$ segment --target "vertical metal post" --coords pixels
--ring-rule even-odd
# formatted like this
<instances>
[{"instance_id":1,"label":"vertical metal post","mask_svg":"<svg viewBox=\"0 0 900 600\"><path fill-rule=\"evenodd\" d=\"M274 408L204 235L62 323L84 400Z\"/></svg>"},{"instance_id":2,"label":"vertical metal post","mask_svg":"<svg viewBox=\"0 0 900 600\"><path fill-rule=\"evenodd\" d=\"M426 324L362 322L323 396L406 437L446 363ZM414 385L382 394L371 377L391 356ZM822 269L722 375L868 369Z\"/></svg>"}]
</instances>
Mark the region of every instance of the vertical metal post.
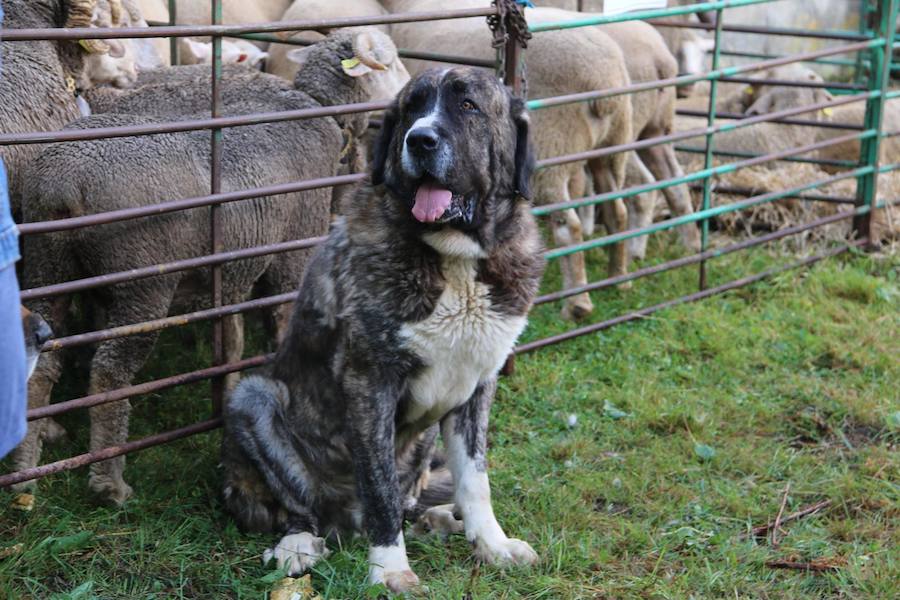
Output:
<instances>
[{"instance_id":1,"label":"vertical metal post","mask_svg":"<svg viewBox=\"0 0 900 600\"><path fill-rule=\"evenodd\" d=\"M178 65L178 42L179 38L170 36L169 41L170 61L171 65ZM169 18L168 22L170 26L177 24L177 0L168 0L168 8Z\"/></svg>"},{"instance_id":2,"label":"vertical metal post","mask_svg":"<svg viewBox=\"0 0 900 600\"><path fill-rule=\"evenodd\" d=\"M859 0L859 19L858 30L861 35L871 35L870 15L872 12L870 8L871 0ZM859 50L856 54L854 77L854 81L857 85L862 84L867 77L865 72L870 66L864 57L865 53Z\"/></svg>"},{"instance_id":3,"label":"vertical metal post","mask_svg":"<svg viewBox=\"0 0 900 600\"><path fill-rule=\"evenodd\" d=\"M211 114L213 118L220 116L220 106L221 96L220 83L222 72L221 36L213 36L212 43L211 100ZM218 194L221 190L221 163L223 135L221 128L214 128L211 133L211 194ZM210 209L211 253L216 254L223 250L221 216L221 206L215 203ZM224 364L224 330L222 321L220 317L213 322L213 365ZM222 307L222 272L220 264L211 267L211 294L213 307ZM221 411L224 392L224 377L217 377L212 380L211 398L213 415L218 415ZM222 0L211 0L212 24L219 25L222 21Z\"/></svg>"},{"instance_id":4,"label":"vertical metal post","mask_svg":"<svg viewBox=\"0 0 900 600\"><path fill-rule=\"evenodd\" d=\"M507 36L505 46L503 50L504 54L504 65L505 69L504 80L508 86L512 88L514 94L518 96L523 96L524 85L521 68L522 55L520 41L516 36L509 34L510 28L508 23L504 25L507 32ZM510 376L515 373L515 355L510 353L501 371L501 375ZM516 10L524 13L524 8L516 4L511 10Z\"/></svg>"},{"instance_id":5,"label":"vertical metal post","mask_svg":"<svg viewBox=\"0 0 900 600\"><path fill-rule=\"evenodd\" d=\"M714 37L714 49L712 61L712 70L718 70L721 53L721 42L724 18L722 9L717 9L716 14L716 25ZM711 79L710 84L710 94L708 108L708 126L713 126L715 122L717 97L718 79ZM714 148L714 134L707 134L704 161L704 171L712 168ZM704 179L703 186L702 210L706 211L711 207L712 184L712 176L708 176ZM701 226L701 252L708 250L709 217L702 219ZM707 289L707 276L706 261L702 260L699 264L699 287L701 291Z\"/></svg>"},{"instance_id":6,"label":"vertical metal post","mask_svg":"<svg viewBox=\"0 0 900 600\"><path fill-rule=\"evenodd\" d=\"M504 64L505 66L504 81L510 86L516 95L521 96L523 92L523 83L521 73L520 65L522 57L520 42L515 36L508 34L504 50L505 56ZM516 4L512 10L523 11L524 9ZM510 32L507 24L506 32Z\"/></svg>"},{"instance_id":7,"label":"vertical metal post","mask_svg":"<svg viewBox=\"0 0 900 600\"><path fill-rule=\"evenodd\" d=\"M880 164L880 147L884 132L882 127L885 102L885 93L889 88L892 59L893 55L892 50L900 0L879 0L875 13L875 36L884 40L884 44L871 50L871 66L868 89L878 93L867 101L864 128L877 130L877 135L862 141L860 163L874 168L871 172L859 177L857 181L857 206L865 206L869 210L855 217L853 225L858 237L868 240L866 246L870 249L876 245L870 237L872 215L877 202L878 180L878 168Z\"/></svg>"}]
</instances>

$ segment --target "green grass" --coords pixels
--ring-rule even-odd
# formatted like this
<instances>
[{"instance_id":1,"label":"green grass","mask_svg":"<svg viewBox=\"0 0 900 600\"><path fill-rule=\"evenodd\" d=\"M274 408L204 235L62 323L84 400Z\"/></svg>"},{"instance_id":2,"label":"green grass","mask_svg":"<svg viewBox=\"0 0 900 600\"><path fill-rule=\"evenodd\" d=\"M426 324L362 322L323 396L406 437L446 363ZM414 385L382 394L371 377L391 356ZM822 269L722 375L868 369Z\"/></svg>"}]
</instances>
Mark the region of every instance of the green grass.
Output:
<instances>
[{"instance_id":1,"label":"green grass","mask_svg":"<svg viewBox=\"0 0 900 600\"><path fill-rule=\"evenodd\" d=\"M895 598L900 580L900 360L900 288L897 258L846 255L806 271L789 272L761 284L519 357L515 375L502 380L492 417L490 461L495 510L508 533L530 541L543 558L534 569L505 571L473 564L465 540L408 542L411 563L434 598ZM8 508L13 494L0 491L0 549L21 542L23 551L0 560L0 597L64 599L263 598L280 574L260 564L260 554L273 538L239 533L221 508L217 463L218 431L129 456L127 476L137 495L121 509L98 507L87 493L85 468L41 480L35 510L26 514ZM208 385L199 384L135 400L132 438L206 417ZM365 598L366 546L359 538L332 545L333 555L314 570L313 585L326 598ZM610 291L594 294L597 320L696 289L696 268L636 282L632 292ZM205 327L164 334L155 361L140 374L144 380L199 366L210 359ZM744 536L750 527L775 517L786 483L791 482L786 514L825 498L833 502L828 510L785 525L780 548ZM760 250L721 259L711 265L711 286L791 259ZM88 443L85 414L63 417L72 439L45 452L46 461L84 451ZM768 569L766 561L788 558L800 561L833 557L845 566L820 574ZM566 329L555 304L535 309L526 341ZM70 397L83 390L83 381L73 375L60 389ZM591 253L593 277L601 275L603 254ZM549 269L545 289L556 289L559 268ZM656 240L649 263L667 258ZM578 417L574 428L565 424L570 413ZM263 337L253 327L257 350Z\"/></svg>"}]
</instances>

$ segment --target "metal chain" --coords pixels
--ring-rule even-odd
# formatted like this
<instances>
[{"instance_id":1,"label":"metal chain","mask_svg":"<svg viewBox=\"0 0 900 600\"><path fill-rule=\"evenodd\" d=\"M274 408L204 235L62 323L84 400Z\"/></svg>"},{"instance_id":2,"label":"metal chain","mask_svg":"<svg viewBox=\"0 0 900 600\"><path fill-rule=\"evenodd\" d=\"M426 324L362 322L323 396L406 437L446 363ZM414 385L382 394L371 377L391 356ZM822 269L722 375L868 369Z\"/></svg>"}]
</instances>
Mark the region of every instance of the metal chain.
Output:
<instances>
[{"instance_id":1,"label":"metal chain","mask_svg":"<svg viewBox=\"0 0 900 600\"><path fill-rule=\"evenodd\" d=\"M517 4L524 4L519 0L492 0L491 5L497 8L497 13L487 16L487 24L493 34L492 47L496 49L498 58L499 72L505 74L505 48L511 37L524 49L527 48L528 41L532 36L523 12L518 9ZM524 63L523 65L523 91L526 90L527 80L524 76Z\"/></svg>"}]
</instances>

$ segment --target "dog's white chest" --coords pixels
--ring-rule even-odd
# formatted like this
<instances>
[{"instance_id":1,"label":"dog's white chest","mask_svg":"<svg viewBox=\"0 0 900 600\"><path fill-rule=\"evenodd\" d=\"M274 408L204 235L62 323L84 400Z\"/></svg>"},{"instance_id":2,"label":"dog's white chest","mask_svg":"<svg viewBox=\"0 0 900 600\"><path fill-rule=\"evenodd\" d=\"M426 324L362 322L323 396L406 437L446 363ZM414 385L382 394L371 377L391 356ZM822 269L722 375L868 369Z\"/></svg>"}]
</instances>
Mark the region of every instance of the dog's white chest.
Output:
<instances>
[{"instance_id":1,"label":"dog's white chest","mask_svg":"<svg viewBox=\"0 0 900 600\"><path fill-rule=\"evenodd\" d=\"M491 309L488 286L475 280L476 260L468 258L443 258L442 269L446 285L433 313L425 320L405 325L402 330L405 346L419 357L425 366L410 383L411 401L403 420L409 423L425 418L435 421L470 398L479 382L486 381L499 371L526 323L525 316L505 316Z\"/></svg>"}]
</instances>

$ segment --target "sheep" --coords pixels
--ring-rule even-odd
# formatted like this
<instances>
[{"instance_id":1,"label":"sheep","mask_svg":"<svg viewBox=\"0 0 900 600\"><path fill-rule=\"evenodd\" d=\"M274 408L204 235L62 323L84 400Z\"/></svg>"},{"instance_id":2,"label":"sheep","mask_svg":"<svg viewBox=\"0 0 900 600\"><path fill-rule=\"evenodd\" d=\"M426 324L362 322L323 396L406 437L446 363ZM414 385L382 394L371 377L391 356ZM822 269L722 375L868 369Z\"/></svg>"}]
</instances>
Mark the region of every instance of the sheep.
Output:
<instances>
[{"instance_id":1,"label":"sheep","mask_svg":"<svg viewBox=\"0 0 900 600\"><path fill-rule=\"evenodd\" d=\"M122 51L119 55L113 56L108 53L87 55L84 68L76 83L80 90L86 90L98 85L111 85L115 87L124 88L131 87L137 78L137 70L134 40L120 40ZM127 14L119 1L97 0L93 13L91 22L93 26L103 28L127 27L131 24Z\"/></svg>"},{"instance_id":2,"label":"sheep","mask_svg":"<svg viewBox=\"0 0 900 600\"><path fill-rule=\"evenodd\" d=\"M596 28L539 33L530 40L527 54L529 95L539 98L629 85L630 81L621 50L611 38ZM607 98L536 111L531 114L533 138L539 159L626 143L633 140L631 99L624 94ZM412 23L394 24L391 29L392 35L400 47L487 59L495 58L491 35L482 17L423 24ZM570 163L539 170L533 178L534 202L539 205L568 200L583 194L585 179L583 163ZM604 193L621 189L624 183L627 154L619 153L587 161L597 192ZM583 240L582 225L576 210L569 209L552 214L552 231L556 245L578 244ZM560 258L564 287L569 288L587 283L583 252ZM607 228L613 233L623 230L628 222L624 201L620 200L604 203L602 210ZM438 0L387 0L381 3L393 13L443 9L445 4ZM567 298L562 309L562 317L579 320L594 310L589 295L582 293ZM614 276L627 272L627 252L623 241L610 247L609 274ZM406 64L411 73L417 73L435 63L407 59ZM456 8L483 7L488 5L487 0L468 0L454 4Z\"/></svg>"},{"instance_id":3,"label":"sheep","mask_svg":"<svg viewBox=\"0 0 900 600\"><path fill-rule=\"evenodd\" d=\"M222 0L222 24L229 24L266 23L275 22L279 20L291 3L291 0ZM212 20L210 0L176 0L176 20L179 25L206 25L211 24ZM264 50L268 47L268 42L255 42L257 46Z\"/></svg>"},{"instance_id":4,"label":"sheep","mask_svg":"<svg viewBox=\"0 0 900 600\"><path fill-rule=\"evenodd\" d=\"M26 221L102 212L209 193L210 132L190 132L49 145L32 163L25 181ZM376 68L345 67L343 62L355 57L366 63L398 60L392 41L376 30L336 33L306 50L306 60L292 87L281 79L240 65L225 65L221 88L223 115L233 115L302 109L336 104L389 100L405 82L394 77L388 63ZM210 247L209 208L105 225L86 231L61 232L25 238L25 285L30 287L207 254ZM222 150L222 191L228 191L335 175L346 136L364 129L367 118L362 114L272 123L225 129ZM330 191L326 188L225 204L221 208L224 251L325 234L330 221ZM164 68L162 73L148 74L145 85L119 93L104 112L71 124L77 129L154 123L207 116L210 70L200 65ZM106 328L150 320L184 309L181 300L201 301L203 296L190 293L207 278L204 272L190 271L119 284L88 294L88 302L104 315ZM242 301L254 290L275 294L295 291L310 250L248 259L223 266L223 301L227 304ZM90 365L90 394L128 385L153 348L157 335L149 333L100 342ZM123 443L127 437L128 401L91 407L91 450ZM123 457L91 465L89 488L111 502L121 505L133 492L123 478ZM45 406L62 367L58 353L44 353L35 372L30 398L31 406ZM39 459L41 423L36 421L14 456L15 469L34 467ZM244 347L240 315L224 319L227 361L238 360ZM69 296L36 300L31 307L44 307L56 331L63 331ZM291 308L286 306L274 311L276 330L283 330Z\"/></svg>"},{"instance_id":5,"label":"sheep","mask_svg":"<svg viewBox=\"0 0 900 600\"><path fill-rule=\"evenodd\" d=\"M672 78L677 74L677 64L662 40L662 36L646 23L634 21L603 25L598 28L620 46L632 84ZM670 87L638 93L631 96L633 111L633 132L635 139L647 139L671 133L675 116L675 91ZM638 156L629 155L625 181L628 186L647 184L660 180L684 176L671 144L662 144L638 151ZM643 194L626 202L629 215L629 228L645 227L652 222L655 194ZM672 213L679 216L693 213L690 193L685 183L665 188L663 192ZM581 17L582 13L545 8L525 11L530 23L572 20ZM699 231L695 225L687 224L678 229L683 245L690 250L697 251L700 245ZM641 259L645 256L647 236L629 239L628 246L630 257ZM590 211L583 211L588 224L591 220ZM589 224L585 230L590 232Z\"/></svg>"},{"instance_id":6,"label":"sheep","mask_svg":"<svg viewBox=\"0 0 900 600\"><path fill-rule=\"evenodd\" d=\"M269 53L261 50L251 42L240 39L236 40L222 40L221 45L222 64L237 63L243 63L253 68L260 68L263 62L269 57ZM189 38L180 38L178 42L179 48L179 63L183 65L202 64L209 64L212 60L212 43L196 41Z\"/></svg>"},{"instance_id":7,"label":"sheep","mask_svg":"<svg viewBox=\"0 0 900 600\"><path fill-rule=\"evenodd\" d=\"M84 40L80 42L60 41L0 42L2 53L2 76L0 80L0 131L7 133L19 133L57 130L82 115L76 96L76 83L84 68L84 58L92 54L121 53L123 48L117 41ZM1 0L5 17L4 27L11 29L67 27L90 27L96 0ZM2 145L0 153L8 172L10 197L13 213L17 218L21 216L23 176L24 167L41 151L42 145Z\"/></svg>"},{"instance_id":8,"label":"sheep","mask_svg":"<svg viewBox=\"0 0 900 600\"><path fill-rule=\"evenodd\" d=\"M295 0L281 17L281 21L293 21L312 18L319 19L328 19L359 16L376 16L388 13L376 0L346 0L342 2L335 2L331 0ZM298 66L291 58L291 52L296 46L272 43L269 47L269 59L266 64L266 72L280 76L292 82ZM323 34L313 31L296 32L291 38L300 40L315 41L321 38ZM388 25L377 26L385 35L390 33Z\"/></svg>"},{"instance_id":9,"label":"sheep","mask_svg":"<svg viewBox=\"0 0 900 600\"><path fill-rule=\"evenodd\" d=\"M717 111L722 112L752 115L768 113L833 100L832 96L826 89L814 87L810 88L753 83L745 86L724 96L723 100L717 103ZM799 64L792 63L763 71L757 78L763 80L772 80L798 82L803 81L819 84L824 83L824 79L816 72Z\"/></svg>"}]
</instances>

